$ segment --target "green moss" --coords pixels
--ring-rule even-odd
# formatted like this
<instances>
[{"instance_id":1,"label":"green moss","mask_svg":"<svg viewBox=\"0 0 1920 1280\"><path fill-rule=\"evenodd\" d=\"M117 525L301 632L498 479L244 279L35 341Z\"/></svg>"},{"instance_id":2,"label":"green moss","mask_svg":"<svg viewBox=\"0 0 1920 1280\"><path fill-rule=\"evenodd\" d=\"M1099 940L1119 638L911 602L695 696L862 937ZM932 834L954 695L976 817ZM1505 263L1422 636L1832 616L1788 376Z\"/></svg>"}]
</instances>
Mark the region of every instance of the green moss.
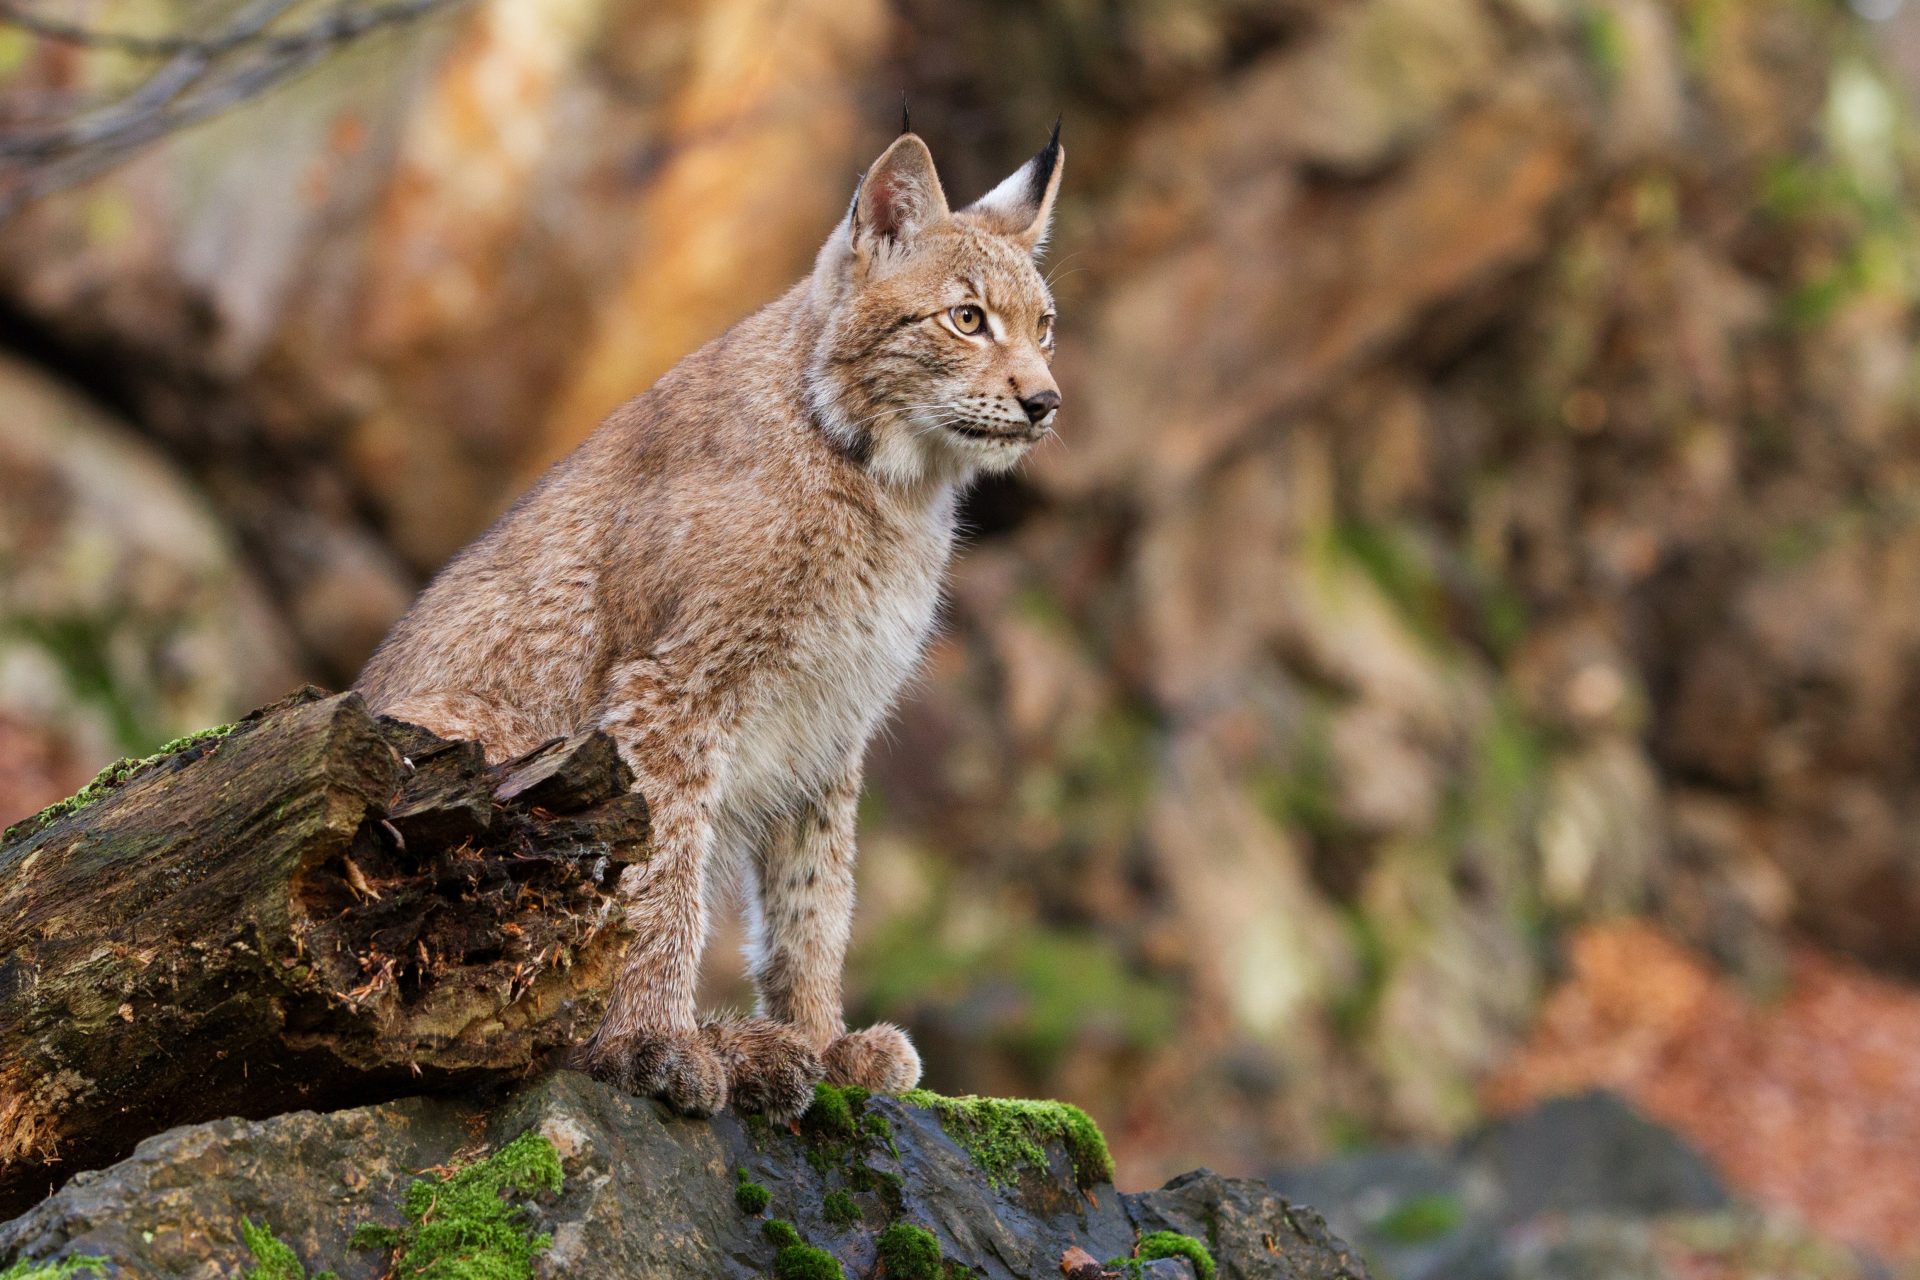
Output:
<instances>
[{"instance_id":1,"label":"green moss","mask_svg":"<svg viewBox=\"0 0 1920 1280\"><path fill-rule=\"evenodd\" d=\"M0 1272L0 1280L68 1280L83 1273L102 1274L106 1269L104 1260L96 1257L73 1256L51 1262L36 1262L25 1259L18 1260Z\"/></svg>"},{"instance_id":2,"label":"green moss","mask_svg":"<svg viewBox=\"0 0 1920 1280\"><path fill-rule=\"evenodd\" d=\"M206 729L169 741L153 754L142 758L129 757L117 761L103 769L83 788L72 796L56 803L0 832L0 841L29 835L91 804L151 767L173 756L219 740L232 733L238 725L230 724Z\"/></svg>"},{"instance_id":3,"label":"green moss","mask_svg":"<svg viewBox=\"0 0 1920 1280\"><path fill-rule=\"evenodd\" d=\"M839 1262L825 1250L802 1244L794 1244L781 1248L774 1263L774 1274L777 1280L845 1280L845 1274Z\"/></svg>"},{"instance_id":4,"label":"green moss","mask_svg":"<svg viewBox=\"0 0 1920 1280\"><path fill-rule=\"evenodd\" d=\"M1060 825L1060 829L1085 833L1085 838L1097 841L1119 840L1135 827L1152 794L1161 734L1159 723L1148 708L1132 703L1116 703L1069 728L1058 738L1058 767L1049 768L1037 761L1023 776L1015 801L1027 815Z\"/></svg>"},{"instance_id":5,"label":"green moss","mask_svg":"<svg viewBox=\"0 0 1920 1280\"><path fill-rule=\"evenodd\" d=\"M257 1225L243 1217L241 1225L242 1238L255 1260L255 1265L246 1272L244 1280L309 1280L306 1270L292 1248L278 1238L266 1224ZM335 1280L335 1273L330 1270L314 1275L310 1280Z\"/></svg>"},{"instance_id":6,"label":"green moss","mask_svg":"<svg viewBox=\"0 0 1920 1280\"><path fill-rule=\"evenodd\" d=\"M1168 1041L1178 1023L1178 999L1172 988L1136 972L1110 939L1089 933L1037 930L1020 937L1008 953L1008 972L1022 999L1016 1019L1001 1031L1004 1042L1038 1075L1061 1063L1088 1034L1117 1038L1131 1048L1147 1048Z\"/></svg>"},{"instance_id":7,"label":"green moss","mask_svg":"<svg viewBox=\"0 0 1920 1280\"><path fill-rule=\"evenodd\" d=\"M1213 1257L1205 1245L1195 1238L1173 1231L1155 1231L1141 1238L1136 1250L1136 1257L1143 1262L1166 1258L1183 1257L1191 1263L1199 1280L1214 1280L1216 1267Z\"/></svg>"},{"instance_id":8,"label":"green moss","mask_svg":"<svg viewBox=\"0 0 1920 1280\"><path fill-rule=\"evenodd\" d=\"M390 1250L399 1245L403 1237L400 1230L380 1224L368 1222L358 1225L350 1235L349 1248L357 1251L376 1250Z\"/></svg>"},{"instance_id":9,"label":"green moss","mask_svg":"<svg viewBox=\"0 0 1920 1280\"><path fill-rule=\"evenodd\" d=\"M1373 1225L1373 1231L1382 1238L1398 1244L1417 1244L1432 1241L1449 1235L1459 1227L1464 1217L1463 1207L1456 1197L1440 1194L1414 1196L1402 1202Z\"/></svg>"},{"instance_id":10,"label":"green moss","mask_svg":"<svg viewBox=\"0 0 1920 1280\"><path fill-rule=\"evenodd\" d=\"M763 1234L767 1240L778 1248L782 1249L803 1244L802 1239L794 1226L786 1220L775 1218L765 1222L762 1229Z\"/></svg>"},{"instance_id":11,"label":"green moss","mask_svg":"<svg viewBox=\"0 0 1920 1280\"><path fill-rule=\"evenodd\" d=\"M876 1170L862 1163L855 1163L846 1172L849 1184L855 1190L874 1193L880 1198L889 1216L897 1216L904 1204L904 1179L896 1172L885 1170Z\"/></svg>"},{"instance_id":12,"label":"green moss","mask_svg":"<svg viewBox=\"0 0 1920 1280\"><path fill-rule=\"evenodd\" d=\"M509 1203L508 1196L528 1197L540 1191L558 1192L564 1178L559 1158L550 1142L529 1131L487 1158L444 1177L431 1176L413 1181L406 1192L402 1209L408 1222L390 1238L397 1255L390 1270L393 1280L532 1280L532 1258L551 1243L551 1236L531 1232L526 1208Z\"/></svg>"},{"instance_id":13,"label":"green moss","mask_svg":"<svg viewBox=\"0 0 1920 1280\"><path fill-rule=\"evenodd\" d=\"M865 1103L867 1091L851 1087L843 1088L822 1081L816 1085L813 1103L802 1119L802 1128L813 1138L842 1142L856 1137L855 1110Z\"/></svg>"},{"instance_id":14,"label":"green moss","mask_svg":"<svg viewBox=\"0 0 1920 1280\"><path fill-rule=\"evenodd\" d=\"M115 637L124 620L123 616L72 614L61 616L17 616L9 619L5 628L43 649L62 669L70 692L98 708L111 721L116 738L124 750L133 751L154 740L149 706L137 706L121 662L115 661Z\"/></svg>"},{"instance_id":15,"label":"green moss","mask_svg":"<svg viewBox=\"0 0 1920 1280\"><path fill-rule=\"evenodd\" d=\"M941 1251L936 1237L924 1228L904 1222L895 1222L883 1231L877 1239L877 1255L889 1280L938 1280L941 1269Z\"/></svg>"},{"instance_id":16,"label":"green moss","mask_svg":"<svg viewBox=\"0 0 1920 1280\"><path fill-rule=\"evenodd\" d=\"M1321 1128L1329 1144L1335 1151L1348 1154L1364 1151L1375 1143L1373 1131L1363 1117L1351 1111L1331 1106L1322 1113Z\"/></svg>"},{"instance_id":17,"label":"green moss","mask_svg":"<svg viewBox=\"0 0 1920 1280\"><path fill-rule=\"evenodd\" d=\"M771 1200L771 1193L766 1187L750 1180L747 1169L743 1166L738 1169L735 1196L736 1203L742 1212L751 1215L757 1215L767 1208Z\"/></svg>"},{"instance_id":18,"label":"green moss","mask_svg":"<svg viewBox=\"0 0 1920 1280\"><path fill-rule=\"evenodd\" d=\"M876 1118L862 1115L870 1092L856 1086L836 1086L823 1082L816 1085L814 1100L808 1112L801 1118L800 1126L808 1141L806 1157L810 1166L823 1175L839 1170L852 1181L865 1169L858 1156L867 1143L884 1138L891 1146L891 1132L883 1117L879 1117L879 1125L869 1122Z\"/></svg>"},{"instance_id":19,"label":"green moss","mask_svg":"<svg viewBox=\"0 0 1920 1280\"><path fill-rule=\"evenodd\" d=\"M850 1194L843 1190L836 1190L827 1194L822 1203L822 1217L828 1222L837 1226L849 1226L861 1221L862 1215L858 1205Z\"/></svg>"},{"instance_id":20,"label":"green moss","mask_svg":"<svg viewBox=\"0 0 1920 1280\"><path fill-rule=\"evenodd\" d=\"M1335 992L1328 1011L1337 1030L1348 1042L1357 1041L1373 1024L1385 996L1392 967L1393 956L1379 923L1357 906L1343 906L1341 912L1357 962L1353 980Z\"/></svg>"},{"instance_id":21,"label":"green moss","mask_svg":"<svg viewBox=\"0 0 1920 1280\"><path fill-rule=\"evenodd\" d=\"M1581 38L1588 58L1598 75L1603 89L1610 93L1618 85L1626 70L1629 54L1629 44L1624 26L1618 16L1609 9L1596 4L1589 4L1580 13Z\"/></svg>"},{"instance_id":22,"label":"green moss","mask_svg":"<svg viewBox=\"0 0 1920 1280\"><path fill-rule=\"evenodd\" d=\"M9 80L26 66L36 51L36 41L23 30L8 29L0 32L0 80Z\"/></svg>"},{"instance_id":23,"label":"green moss","mask_svg":"<svg viewBox=\"0 0 1920 1280\"><path fill-rule=\"evenodd\" d=\"M1332 714L1326 702L1314 700L1299 717L1285 764L1262 773L1254 781L1255 795L1264 812L1279 827L1325 844L1333 844L1351 838L1351 831L1341 812L1338 799L1339 779L1332 746Z\"/></svg>"},{"instance_id":24,"label":"green moss","mask_svg":"<svg viewBox=\"0 0 1920 1280\"><path fill-rule=\"evenodd\" d=\"M241 1236L257 1264L246 1273L248 1280L305 1280L305 1268L291 1248L275 1236L269 1227L255 1224L249 1219L243 1218L241 1225Z\"/></svg>"},{"instance_id":25,"label":"green moss","mask_svg":"<svg viewBox=\"0 0 1920 1280\"><path fill-rule=\"evenodd\" d=\"M1429 552L1408 528L1348 519L1330 528L1334 551L1344 555L1365 572L1402 617L1423 637L1434 640L1444 629L1444 602L1440 581Z\"/></svg>"},{"instance_id":26,"label":"green moss","mask_svg":"<svg viewBox=\"0 0 1920 1280\"><path fill-rule=\"evenodd\" d=\"M1462 638L1477 640L1496 656L1510 653L1526 632L1529 621L1525 598L1493 569L1449 546L1424 525L1345 519L1327 528L1322 547L1330 568L1346 563L1361 571L1415 638L1441 657L1457 654Z\"/></svg>"},{"instance_id":27,"label":"green moss","mask_svg":"<svg viewBox=\"0 0 1920 1280\"><path fill-rule=\"evenodd\" d=\"M1044 1144L1058 1140L1065 1145L1079 1186L1086 1188L1111 1179L1115 1170L1104 1136L1089 1116L1078 1107L1062 1102L971 1097L949 1098L924 1090L913 1090L900 1096L903 1104L934 1110L947 1134L964 1149L994 1185L1015 1180L1024 1169L1044 1170L1049 1166Z\"/></svg>"}]
</instances>

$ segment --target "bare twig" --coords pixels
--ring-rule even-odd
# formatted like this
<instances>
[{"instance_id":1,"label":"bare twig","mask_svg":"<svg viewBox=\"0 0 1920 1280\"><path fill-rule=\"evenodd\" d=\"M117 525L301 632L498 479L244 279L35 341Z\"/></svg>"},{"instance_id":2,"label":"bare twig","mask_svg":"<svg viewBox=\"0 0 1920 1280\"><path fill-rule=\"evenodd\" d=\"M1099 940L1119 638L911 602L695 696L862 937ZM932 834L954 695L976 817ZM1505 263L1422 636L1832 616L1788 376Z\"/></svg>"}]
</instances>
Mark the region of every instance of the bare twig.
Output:
<instances>
[{"instance_id":1,"label":"bare twig","mask_svg":"<svg viewBox=\"0 0 1920 1280\"><path fill-rule=\"evenodd\" d=\"M0 0L0 22L46 39L85 47L110 49L144 57L170 57L189 52L216 58L251 44L283 51L316 43L342 43L381 26L404 24L446 5L444 0L400 0L358 8L344 4L305 28L276 35L260 29L246 30L244 19L223 31L207 35L164 34L152 35L98 30L40 14L14 0Z\"/></svg>"},{"instance_id":2,"label":"bare twig","mask_svg":"<svg viewBox=\"0 0 1920 1280\"><path fill-rule=\"evenodd\" d=\"M0 129L0 221L27 203L111 167L152 141L258 97L348 45L380 29L404 27L466 0L392 0L363 4L340 0L322 15L294 28L277 29L301 0L252 0L221 28L202 34L143 35L97 30L32 12L15 0L0 0L0 25L11 25L46 40L166 60L125 94L107 106L29 128Z\"/></svg>"}]
</instances>

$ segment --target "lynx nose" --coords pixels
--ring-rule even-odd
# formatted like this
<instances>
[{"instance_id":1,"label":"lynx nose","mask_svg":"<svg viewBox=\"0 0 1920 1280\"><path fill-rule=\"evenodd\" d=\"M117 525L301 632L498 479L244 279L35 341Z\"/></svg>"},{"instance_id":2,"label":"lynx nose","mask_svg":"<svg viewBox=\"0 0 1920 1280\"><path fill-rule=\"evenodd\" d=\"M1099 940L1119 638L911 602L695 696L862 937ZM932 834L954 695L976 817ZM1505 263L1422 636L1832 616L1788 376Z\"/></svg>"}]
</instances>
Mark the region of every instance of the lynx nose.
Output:
<instances>
[{"instance_id":1,"label":"lynx nose","mask_svg":"<svg viewBox=\"0 0 1920 1280\"><path fill-rule=\"evenodd\" d=\"M1059 407L1061 400L1060 393L1056 390L1048 389L1023 398L1020 402L1030 422L1037 423Z\"/></svg>"}]
</instances>

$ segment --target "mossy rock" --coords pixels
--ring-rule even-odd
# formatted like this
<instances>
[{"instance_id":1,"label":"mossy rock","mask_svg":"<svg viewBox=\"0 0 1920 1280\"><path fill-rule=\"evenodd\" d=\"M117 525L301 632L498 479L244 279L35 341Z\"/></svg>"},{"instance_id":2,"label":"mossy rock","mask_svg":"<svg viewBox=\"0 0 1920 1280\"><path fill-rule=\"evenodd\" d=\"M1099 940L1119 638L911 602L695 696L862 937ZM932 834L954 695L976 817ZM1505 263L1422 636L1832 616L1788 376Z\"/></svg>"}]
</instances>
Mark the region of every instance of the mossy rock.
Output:
<instances>
[{"instance_id":1,"label":"mossy rock","mask_svg":"<svg viewBox=\"0 0 1920 1280\"><path fill-rule=\"evenodd\" d=\"M105 1271L105 1263L100 1259L83 1256L71 1256L57 1261L42 1263L21 1260L0 1271L0 1280L71 1280L75 1277L100 1274Z\"/></svg>"},{"instance_id":2,"label":"mossy rock","mask_svg":"<svg viewBox=\"0 0 1920 1280\"><path fill-rule=\"evenodd\" d=\"M1024 1170L1045 1171L1050 1167L1045 1146L1055 1141L1065 1145L1077 1183L1084 1189L1113 1179L1114 1164L1103 1134L1083 1109L1063 1102L975 1097L946 1097L922 1089L901 1095L901 1103L934 1111L948 1135L969 1153L976 1165L997 1185L1017 1179Z\"/></svg>"},{"instance_id":3,"label":"mossy rock","mask_svg":"<svg viewBox=\"0 0 1920 1280\"><path fill-rule=\"evenodd\" d=\"M868 1280L1002 1280L1056 1274L1064 1240L1101 1257L1129 1256L1149 1232L1180 1231L1207 1242L1225 1280L1321 1280L1366 1274L1349 1256L1297 1240L1284 1205L1261 1187L1205 1177L1177 1195L1123 1196L1102 1183L1082 1187L1081 1170L1105 1170L1105 1152L1061 1105L937 1098L929 1108L847 1090L802 1132L748 1123L732 1113L692 1120L570 1072L557 1072L497 1101L415 1098L364 1108L187 1126L144 1142L137 1153L0 1228L0 1275L9 1280L65 1280L89 1273L65 1257L101 1257L109 1274L168 1280L219 1274L256 1280L312 1280L329 1268L346 1280L526 1280L532 1273L660 1280L696 1275L736 1280ZM742 1212L741 1187L764 1188L768 1201L757 1213ZM1261 1236L1289 1241L1285 1254L1271 1254ZM1219 1240L1207 1237L1207 1214L1220 1226ZM30 1246L34 1261L8 1276ZM832 1150L824 1170L811 1157ZM183 1193L180 1169L195 1172Z\"/></svg>"},{"instance_id":4,"label":"mossy rock","mask_svg":"<svg viewBox=\"0 0 1920 1280\"><path fill-rule=\"evenodd\" d=\"M936 1237L925 1228L906 1222L894 1222L880 1234L877 1246L879 1258L890 1280L938 1280L943 1269L940 1245Z\"/></svg>"}]
</instances>

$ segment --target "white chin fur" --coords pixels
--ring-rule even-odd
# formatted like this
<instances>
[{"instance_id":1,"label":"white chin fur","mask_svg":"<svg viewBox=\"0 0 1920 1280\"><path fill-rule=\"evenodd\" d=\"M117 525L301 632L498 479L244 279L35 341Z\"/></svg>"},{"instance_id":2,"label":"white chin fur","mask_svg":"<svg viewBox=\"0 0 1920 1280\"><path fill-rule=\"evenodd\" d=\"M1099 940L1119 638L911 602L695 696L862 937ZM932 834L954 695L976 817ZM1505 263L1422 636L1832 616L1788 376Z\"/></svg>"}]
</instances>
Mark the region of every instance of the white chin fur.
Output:
<instances>
[{"instance_id":1,"label":"white chin fur","mask_svg":"<svg viewBox=\"0 0 1920 1280\"><path fill-rule=\"evenodd\" d=\"M976 470L986 472L1001 472L1012 469L1027 455L1034 442L1031 438L1012 436L995 439L967 436L948 431L947 436L950 447Z\"/></svg>"},{"instance_id":2,"label":"white chin fur","mask_svg":"<svg viewBox=\"0 0 1920 1280\"><path fill-rule=\"evenodd\" d=\"M1036 441L1016 434L997 438L967 435L934 422L883 431L876 440L871 465L878 476L891 483L908 484L929 481L962 484L974 475L1009 471L1020 463Z\"/></svg>"}]
</instances>

